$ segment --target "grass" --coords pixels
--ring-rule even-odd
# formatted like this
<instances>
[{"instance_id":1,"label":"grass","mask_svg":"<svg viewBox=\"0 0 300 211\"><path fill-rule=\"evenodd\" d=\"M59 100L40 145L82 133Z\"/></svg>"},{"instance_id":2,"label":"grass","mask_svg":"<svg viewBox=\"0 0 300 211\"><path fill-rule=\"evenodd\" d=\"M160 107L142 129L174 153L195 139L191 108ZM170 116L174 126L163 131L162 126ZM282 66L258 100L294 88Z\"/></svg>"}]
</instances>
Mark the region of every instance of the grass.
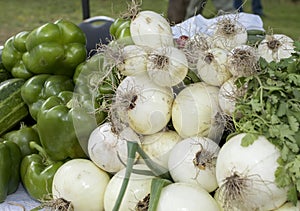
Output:
<instances>
[{"instance_id":1,"label":"grass","mask_svg":"<svg viewBox=\"0 0 300 211\"><path fill-rule=\"evenodd\" d=\"M3 45L6 40L11 36L23 30L30 30L43 24L48 22L52 22L58 19L63 18L72 21L77 24L82 21L82 13L81 0L25 0L21 1L17 0L10 0L8 1L0 1L1 14L0 17L0 45ZM300 40L300 21L298 21L300 8L300 1L294 3L290 0L262 0L266 17L263 17L264 27L267 31L273 31L273 33L283 33L295 39ZM131 0L90 0L90 8L91 16L104 15L115 18L119 16L121 12L126 11L127 5ZM142 9L149 9L166 15L168 0L143 0ZM215 14L215 10L210 0L203 12L204 17L213 17ZM244 8L245 12L251 12L250 4L250 0L248 0Z\"/></svg>"}]
</instances>

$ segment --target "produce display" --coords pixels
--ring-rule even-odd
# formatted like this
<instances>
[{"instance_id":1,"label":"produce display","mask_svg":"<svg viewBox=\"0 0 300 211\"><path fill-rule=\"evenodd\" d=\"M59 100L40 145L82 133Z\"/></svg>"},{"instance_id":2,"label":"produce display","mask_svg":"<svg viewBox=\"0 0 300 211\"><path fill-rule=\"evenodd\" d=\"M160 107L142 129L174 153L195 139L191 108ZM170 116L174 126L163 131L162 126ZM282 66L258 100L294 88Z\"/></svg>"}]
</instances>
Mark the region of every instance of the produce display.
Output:
<instances>
[{"instance_id":1,"label":"produce display","mask_svg":"<svg viewBox=\"0 0 300 211\"><path fill-rule=\"evenodd\" d=\"M87 58L85 35L76 24L66 20L59 20L53 23L47 23L30 31L21 32L8 39L1 50L0 77L0 205L22 185L30 198L40 205L31 210L90 210L101 211L134 210L165 211L182 210L235 211L300 210L300 43L282 34L267 34L263 31L249 30L240 22L225 15L211 26L211 35L200 32L190 36L183 34L175 39L169 22L161 15L152 11L142 11L134 7L128 15L116 19L109 30L113 39L108 45L99 44L96 54ZM25 209L25 205L14 201L15 205Z\"/></svg>"}]
</instances>

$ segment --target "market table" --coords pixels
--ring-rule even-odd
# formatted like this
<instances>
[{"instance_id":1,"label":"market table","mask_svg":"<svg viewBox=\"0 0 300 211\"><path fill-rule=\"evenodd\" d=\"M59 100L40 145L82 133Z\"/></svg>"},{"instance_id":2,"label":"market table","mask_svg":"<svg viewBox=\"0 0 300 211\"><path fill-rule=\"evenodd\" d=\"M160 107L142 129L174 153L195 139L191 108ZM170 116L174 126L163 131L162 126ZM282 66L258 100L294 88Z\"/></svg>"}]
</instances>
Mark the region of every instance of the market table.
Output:
<instances>
[{"instance_id":1,"label":"market table","mask_svg":"<svg viewBox=\"0 0 300 211\"><path fill-rule=\"evenodd\" d=\"M172 27L174 38L177 38L182 35L192 36L197 33L202 32L200 33L211 34L212 32L209 26L210 26L217 21L224 16L219 16L211 19L207 19L200 15L197 15L177 25ZM8 196L4 203L0 203L0 211L21 211L34 209L41 204L37 201L33 200L26 192L22 184L20 184L18 190L14 193ZM238 14L230 14L224 15L229 18L233 18L240 22L241 24L245 26L247 30L260 30L264 31L262 19L257 15L245 13L240 13Z\"/></svg>"}]
</instances>

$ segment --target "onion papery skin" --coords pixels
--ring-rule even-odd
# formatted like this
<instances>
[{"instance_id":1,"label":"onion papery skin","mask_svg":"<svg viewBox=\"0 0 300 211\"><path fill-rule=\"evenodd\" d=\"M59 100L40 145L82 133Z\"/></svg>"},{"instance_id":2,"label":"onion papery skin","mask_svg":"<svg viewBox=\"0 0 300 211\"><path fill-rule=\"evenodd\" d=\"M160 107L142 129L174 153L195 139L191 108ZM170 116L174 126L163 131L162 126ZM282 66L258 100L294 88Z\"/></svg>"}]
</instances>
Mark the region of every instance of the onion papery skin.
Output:
<instances>
[{"instance_id":1,"label":"onion papery skin","mask_svg":"<svg viewBox=\"0 0 300 211\"><path fill-rule=\"evenodd\" d=\"M174 101L172 108L172 122L175 129L181 137L186 138L196 136L200 136L209 138L218 143L220 140L224 130L224 123L220 115L221 114L221 110L218 103L218 98L219 88L214 86L209 85L203 82L197 82L186 87L179 92Z\"/></svg>"},{"instance_id":2,"label":"onion papery skin","mask_svg":"<svg viewBox=\"0 0 300 211\"><path fill-rule=\"evenodd\" d=\"M229 72L231 73L233 77L246 77L254 74L257 73L259 55L258 57L257 49L248 45L241 45L233 48L228 55L228 59L227 64ZM244 55L238 54L242 51Z\"/></svg>"},{"instance_id":3,"label":"onion papery skin","mask_svg":"<svg viewBox=\"0 0 300 211\"><path fill-rule=\"evenodd\" d=\"M88 153L91 160L100 168L106 171L113 174L119 171L124 168L125 168L124 163L127 163L127 141L133 141L140 142L138 135L133 132L130 128L126 128L119 134L113 133L113 128L110 122L105 122L93 130L89 137L88 144ZM136 161L138 157L136 154Z\"/></svg>"},{"instance_id":4,"label":"onion papery skin","mask_svg":"<svg viewBox=\"0 0 300 211\"><path fill-rule=\"evenodd\" d=\"M280 156L280 151L263 136L259 136L251 145L245 147L241 145L242 138L247 134L241 133L230 138L221 148L217 157L216 170L216 175L219 188L219 195L222 200L220 200L222 204L225 204L227 199L225 194L232 193L232 190L225 189L225 181L235 175L239 175L239 178L246 182L243 187L235 186L233 187L240 187L240 194L244 194L241 196L237 195L233 201L228 202L233 208L243 210L272 210L278 208L286 201L287 197L286 189L278 188L275 182L275 172L278 166L277 160Z\"/></svg>"},{"instance_id":5,"label":"onion papery skin","mask_svg":"<svg viewBox=\"0 0 300 211\"><path fill-rule=\"evenodd\" d=\"M126 45L121 51L122 61L116 65L118 69L121 74L127 76L136 75L147 70L147 53L143 47L135 45Z\"/></svg>"},{"instance_id":6,"label":"onion papery skin","mask_svg":"<svg viewBox=\"0 0 300 211\"><path fill-rule=\"evenodd\" d=\"M236 78L234 76L223 83L224 84L220 87L218 99L219 99L219 104L222 111L227 115L232 116L235 109L235 106L238 95L237 93L238 89L235 83Z\"/></svg>"},{"instance_id":7,"label":"onion papery skin","mask_svg":"<svg viewBox=\"0 0 300 211\"><path fill-rule=\"evenodd\" d=\"M166 130L168 131L161 131L154 134L149 135L145 135L141 137L141 146L142 148L145 152L151 159L152 160L162 166L168 169L168 164L169 156L170 152L176 144L182 140L182 139L178 134L176 131L170 130ZM139 159L138 163L144 163L144 159Z\"/></svg>"},{"instance_id":8,"label":"onion papery skin","mask_svg":"<svg viewBox=\"0 0 300 211\"><path fill-rule=\"evenodd\" d=\"M204 189L198 186L186 183L172 183L162 189L161 195L158 204L157 211L169 211L180 210L197 211L201 210L206 211L219 211L219 207L217 203L209 193Z\"/></svg>"},{"instance_id":9,"label":"onion papery skin","mask_svg":"<svg viewBox=\"0 0 300 211\"><path fill-rule=\"evenodd\" d=\"M289 37L285 35L281 34L274 34L272 35L267 35L265 39L261 41L257 48L259 56L263 58L269 63L273 61L278 62L282 59L287 58L288 58L295 52L294 49L294 40ZM269 46L272 42L276 42L278 45L278 47L274 49L269 47Z\"/></svg>"},{"instance_id":10,"label":"onion papery skin","mask_svg":"<svg viewBox=\"0 0 300 211\"><path fill-rule=\"evenodd\" d=\"M147 65L147 71L151 79L155 83L160 86L164 86L171 87L181 83L186 76L188 72L188 62L186 57L183 51L171 46L163 47L154 50L149 53L149 58ZM165 60L165 64L158 64L164 61L157 61L157 59Z\"/></svg>"},{"instance_id":11,"label":"onion papery skin","mask_svg":"<svg viewBox=\"0 0 300 211\"><path fill-rule=\"evenodd\" d=\"M152 11L145 10L138 13L131 21L130 27L131 37L135 45L147 46L152 48L156 48L166 46L174 46L173 36L171 28L169 23L166 19L156 12Z\"/></svg>"},{"instance_id":12,"label":"onion papery skin","mask_svg":"<svg viewBox=\"0 0 300 211\"><path fill-rule=\"evenodd\" d=\"M146 195L150 193L151 187L151 182L154 176L147 176L145 175L132 173L130 176L128 185L126 191L119 209L119 211L124 211L135 210L137 203L143 199ZM106 188L104 195L104 210L108 211L112 209L116 201L121 188L122 183L125 176L125 169L122 169L113 176L109 182ZM134 169L145 170L150 170L145 164L135 164L133 167Z\"/></svg>"},{"instance_id":13,"label":"onion papery skin","mask_svg":"<svg viewBox=\"0 0 300 211\"><path fill-rule=\"evenodd\" d=\"M146 73L143 73L138 75L132 76L127 76L119 85L116 91L116 103L117 111L121 117L122 121L129 125L136 133L144 135L148 135L153 134L160 131L165 127L166 127L171 117L171 110L174 99L173 90L169 87L165 87L159 86L152 81ZM125 93L135 93L131 96L135 99L126 99L132 101L129 107L125 106L125 108L120 101L124 101L124 95L128 95Z\"/></svg>"},{"instance_id":14,"label":"onion papery skin","mask_svg":"<svg viewBox=\"0 0 300 211\"><path fill-rule=\"evenodd\" d=\"M216 160L220 147L216 143L211 140L207 138L201 137L193 137L182 140L175 145L171 151L169 158L168 165L169 170L172 178L175 182L181 182L188 183L201 186L203 188L207 191L210 192L214 191L218 186L215 173L215 164Z\"/></svg>"},{"instance_id":15,"label":"onion papery skin","mask_svg":"<svg viewBox=\"0 0 300 211\"><path fill-rule=\"evenodd\" d=\"M213 47L217 47L223 49L230 50L237 46L246 44L247 42L248 36L246 28L239 22L236 20L232 20L220 19L220 20L211 26L211 27L213 31L212 39L211 39L213 44L212 45ZM224 23L228 24L229 23L233 29L235 31L231 33L226 33L224 30Z\"/></svg>"},{"instance_id":16,"label":"onion papery skin","mask_svg":"<svg viewBox=\"0 0 300 211\"><path fill-rule=\"evenodd\" d=\"M207 50L199 59L197 65L197 70L198 74L203 81L210 85L216 86L220 86L227 80L232 76L229 70L227 63L227 57L228 51L220 48L214 48Z\"/></svg>"},{"instance_id":17,"label":"onion papery skin","mask_svg":"<svg viewBox=\"0 0 300 211\"><path fill-rule=\"evenodd\" d=\"M52 189L52 195L54 199L61 198L71 202L73 206L74 210L79 211L98 211L104 209L104 193L108 184L110 180L108 173L104 171L99 168L91 161L87 159L78 159L80 158L70 160L63 164L56 172L53 178Z\"/></svg>"}]
</instances>

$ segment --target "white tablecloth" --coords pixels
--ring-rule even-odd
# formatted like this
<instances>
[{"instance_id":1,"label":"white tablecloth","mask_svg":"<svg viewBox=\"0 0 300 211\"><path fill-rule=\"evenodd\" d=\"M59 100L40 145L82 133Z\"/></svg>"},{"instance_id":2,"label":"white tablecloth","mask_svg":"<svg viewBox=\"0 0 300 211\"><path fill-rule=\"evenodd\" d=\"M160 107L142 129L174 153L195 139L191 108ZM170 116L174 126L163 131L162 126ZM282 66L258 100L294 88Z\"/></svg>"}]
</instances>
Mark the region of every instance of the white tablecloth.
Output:
<instances>
[{"instance_id":1,"label":"white tablecloth","mask_svg":"<svg viewBox=\"0 0 300 211\"><path fill-rule=\"evenodd\" d=\"M25 211L23 210L28 211L39 206L40 204L40 203L32 199L26 192L21 184L20 184L18 189L15 193L8 195L8 196L4 202L0 204L0 211Z\"/></svg>"},{"instance_id":2,"label":"white tablecloth","mask_svg":"<svg viewBox=\"0 0 300 211\"><path fill-rule=\"evenodd\" d=\"M197 33L202 33L210 35L213 33L212 28L211 26L218 21L223 18L227 18L235 20L242 24L247 30L259 30L264 31L262 19L257 15L246 13L239 13L237 14L228 14L220 16L218 16L214 18L207 19L201 15L198 15L190 18L181 23L178 24L172 27L172 30L174 38L177 38L182 35L185 35L190 37Z\"/></svg>"}]
</instances>

